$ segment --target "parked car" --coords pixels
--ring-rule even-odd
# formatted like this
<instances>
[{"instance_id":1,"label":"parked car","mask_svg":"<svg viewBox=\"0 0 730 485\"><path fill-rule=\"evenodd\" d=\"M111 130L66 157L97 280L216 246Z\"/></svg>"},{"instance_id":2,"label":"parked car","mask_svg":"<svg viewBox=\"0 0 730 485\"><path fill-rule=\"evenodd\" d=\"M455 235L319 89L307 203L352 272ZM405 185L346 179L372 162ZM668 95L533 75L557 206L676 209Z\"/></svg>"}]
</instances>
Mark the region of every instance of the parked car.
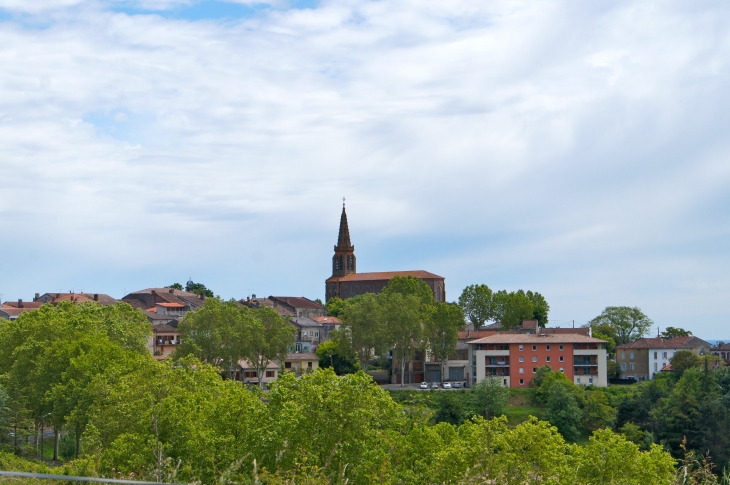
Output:
<instances>
[{"instance_id":1,"label":"parked car","mask_svg":"<svg viewBox=\"0 0 730 485\"><path fill-rule=\"evenodd\" d=\"M439 387L438 383L434 382L432 382L431 387L431 389L439 389Z\"/></svg>"},{"instance_id":2,"label":"parked car","mask_svg":"<svg viewBox=\"0 0 730 485\"><path fill-rule=\"evenodd\" d=\"M458 389L462 388L462 383L460 382L456 382L453 384L453 388Z\"/></svg>"},{"instance_id":3,"label":"parked car","mask_svg":"<svg viewBox=\"0 0 730 485\"><path fill-rule=\"evenodd\" d=\"M444 383L443 384L443 388L446 389L451 389L452 387L450 382L446 382Z\"/></svg>"},{"instance_id":4,"label":"parked car","mask_svg":"<svg viewBox=\"0 0 730 485\"><path fill-rule=\"evenodd\" d=\"M423 382L420 384L420 388L423 389L428 389L428 387L429 387L427 382Z\"/></svg>"}]
</instances>

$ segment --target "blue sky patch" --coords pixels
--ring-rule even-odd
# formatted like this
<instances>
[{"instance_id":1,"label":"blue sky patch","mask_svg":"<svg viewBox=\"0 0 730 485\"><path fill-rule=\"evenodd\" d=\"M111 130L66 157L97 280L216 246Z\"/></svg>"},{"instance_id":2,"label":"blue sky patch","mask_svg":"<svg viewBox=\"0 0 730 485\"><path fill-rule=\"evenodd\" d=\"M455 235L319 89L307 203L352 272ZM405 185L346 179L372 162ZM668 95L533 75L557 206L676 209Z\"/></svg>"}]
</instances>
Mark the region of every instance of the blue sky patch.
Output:
<instances>
[{"instance_id":1,"label":"blue sky patch","mask_svg":"<svg viewBox=\"0 0 730 485\"><path fill-rule=\"evenodd\" d=\"M264 3L245 4L215 0L195 2L191 5L182 5L167 9L154 10L144 9L127 4L115 5L112 10L133 15L141 15L152 14L159 15L164 18L177 19L193 21L200 20L233 20L254 17L259 14L274 9L271 5ZM290 3L288 8L300 9L315 8L319 5L319 0L297 0Z\"/></svg>"}]
</instances>

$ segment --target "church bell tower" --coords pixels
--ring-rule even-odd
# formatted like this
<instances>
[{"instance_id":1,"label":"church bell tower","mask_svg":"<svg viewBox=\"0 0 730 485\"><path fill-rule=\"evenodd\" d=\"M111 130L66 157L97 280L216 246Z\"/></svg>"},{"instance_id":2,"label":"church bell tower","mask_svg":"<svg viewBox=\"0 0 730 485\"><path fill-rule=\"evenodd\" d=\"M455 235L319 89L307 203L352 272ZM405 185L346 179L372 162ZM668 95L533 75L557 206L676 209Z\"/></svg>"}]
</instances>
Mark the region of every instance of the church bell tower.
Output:
<instances>
[{"instance_id":1,"label":"church bell tower","mask_svg":"<svg viewBox=\"0 0 730 485\"><path fill-rule=\"evenodd\" d=\"M338 242L334 249L335 253L332 260L332 276L344 276L349 274L356 273L356 259L354 253L354 246L352 246L350 239L349 230L345 208L344 199L343 200L343 207L340 222Z\"/></svg>"}]
</instances>

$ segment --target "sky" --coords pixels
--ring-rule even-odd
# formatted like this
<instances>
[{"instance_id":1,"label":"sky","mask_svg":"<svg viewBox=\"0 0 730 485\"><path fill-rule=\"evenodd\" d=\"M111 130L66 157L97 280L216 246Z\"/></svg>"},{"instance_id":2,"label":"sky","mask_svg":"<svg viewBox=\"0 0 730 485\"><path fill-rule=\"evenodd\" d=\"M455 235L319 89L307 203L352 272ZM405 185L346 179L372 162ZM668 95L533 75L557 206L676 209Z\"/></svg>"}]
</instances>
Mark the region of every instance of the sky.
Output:
<instances>
[{"instance_id":1,"label":"sky","mask_svg":"<svg viewBox=\"0 0 730 485\"><path fill-rule=\"evenodd\" d=\"M446 277L447 300L455 300L467 284L487 284L493 289L540 291L549 301L551 326L582 325L609 306L639 306L660 329L676 325L707 339L730 339L730 3L722 1L519 1L341 0L265 1L127 0L0 0L0 299L32 299L34 293L75 290L121 297L131 291L194 279L228 299L254 294L324 298L324 281L329 275L344 196L359 272L423 269Z\"/></svg>"}]
</instances>

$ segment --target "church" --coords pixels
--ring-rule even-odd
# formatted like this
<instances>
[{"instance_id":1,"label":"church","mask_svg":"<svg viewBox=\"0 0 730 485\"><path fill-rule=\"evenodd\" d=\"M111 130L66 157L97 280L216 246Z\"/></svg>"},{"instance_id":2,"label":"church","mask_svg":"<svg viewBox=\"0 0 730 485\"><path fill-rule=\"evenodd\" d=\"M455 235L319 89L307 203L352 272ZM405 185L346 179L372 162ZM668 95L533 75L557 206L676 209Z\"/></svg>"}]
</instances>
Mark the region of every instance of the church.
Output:
<instances>
[{"instance_id":1,"label":"church","mask_svg":"<svg viewBox=\"0 0 730 485\"><path fill-rule=\"evenodd\" d=\"M445 302L445 278L423 270L378 272L358 273L354 248L351 243L347 218L344 202L340 221L338 241L334 249L334 255L332 259L332 276L326 280L326 301L334 297L345 299L366 293L380 293L392 278L396 276L411 276L421 279L432 289L435 302Z\"/></svg>"}]
</instances>

